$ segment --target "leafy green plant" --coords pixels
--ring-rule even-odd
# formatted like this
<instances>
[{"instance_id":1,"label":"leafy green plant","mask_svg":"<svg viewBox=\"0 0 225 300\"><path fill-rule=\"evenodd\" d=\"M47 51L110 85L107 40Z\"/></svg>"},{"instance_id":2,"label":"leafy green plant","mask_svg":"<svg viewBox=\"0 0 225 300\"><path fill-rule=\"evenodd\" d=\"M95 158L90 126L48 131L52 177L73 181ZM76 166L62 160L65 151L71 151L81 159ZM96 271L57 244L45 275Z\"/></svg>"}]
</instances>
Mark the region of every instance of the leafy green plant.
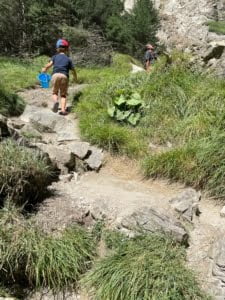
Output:
<instances>
[{"instance_id":1,"label":"leafy green plant","mask_svg":"<svg viewBox=\"0 0 225 300\"><path fill-rule=\"evenodd\" d=\"M144 103L142 99L140 94L137 92L126 94L125 95L122 91L119 96L113 99L113 106L109 107L108 109L108 113L110 117L115 119L120 122L123 122L128 123L134 126L140 121L142 112L144 105Z\"/></svg>"}]
</instances>

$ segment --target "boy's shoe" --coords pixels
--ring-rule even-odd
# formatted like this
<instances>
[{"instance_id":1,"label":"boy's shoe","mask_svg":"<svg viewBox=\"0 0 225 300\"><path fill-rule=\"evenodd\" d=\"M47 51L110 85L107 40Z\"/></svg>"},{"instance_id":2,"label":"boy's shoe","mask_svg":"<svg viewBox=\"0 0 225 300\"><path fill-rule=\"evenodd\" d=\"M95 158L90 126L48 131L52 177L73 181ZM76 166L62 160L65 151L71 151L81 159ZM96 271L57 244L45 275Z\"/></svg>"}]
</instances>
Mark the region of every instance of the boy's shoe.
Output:
<instances>
[{"instance_id":1,"label":"boy's shoe","mask_svg":"<svg viewBox=\"0 0 225 300\"><path fill-rule=\"evenodd\" d=\"M58 112L59 104L59 102L55 102L52 109L53 112L56 113Z\"/></svg>"},{"instance_id":2,"label":"boy's shoe","mask_svg":"<svg viewBox=\"0 0 225 300\"><path fill-rule=\"evenodd\" d=\"M61 111L60 110L59 114L65 116L68 114L65 110L65 112Z\"/></svg>"}]
</instances>

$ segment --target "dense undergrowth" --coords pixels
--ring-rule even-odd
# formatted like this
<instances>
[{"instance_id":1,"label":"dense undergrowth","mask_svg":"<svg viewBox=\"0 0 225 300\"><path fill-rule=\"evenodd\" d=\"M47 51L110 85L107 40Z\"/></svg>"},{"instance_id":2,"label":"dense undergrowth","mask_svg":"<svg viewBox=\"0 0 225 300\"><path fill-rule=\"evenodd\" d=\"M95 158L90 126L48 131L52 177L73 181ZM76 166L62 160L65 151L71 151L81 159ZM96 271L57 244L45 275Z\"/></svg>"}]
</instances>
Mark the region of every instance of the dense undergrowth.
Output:
<instances>
[{"instance_id":1,"label":"dense undergrowth","mask_svg":"<svg viewBox=\"0 0 225 300\"><path fill-rule=\"evenodd\" d=\"M185 258L184 249L170 240L162 236L152 235L148 235L130 239L121 239L121 235L117 241L116 246L114 246L114 251L106 257L98 261L94 267L85 277L83 281L88 291L93 291L94 295L94 299L99 300L105 299L116 300L154 300L162 299L166 300L173 299L179 300L188 299L192 300L203 299L207 299L206 295L201 292L192 273L186 270L183 264Z\"/></svg>"},{"instance_id":2,"label":"dense undergrowth","mask_svg":"<svg viewBox=\"0 0 225 300\"><path fill-rule=\"evenodd\" d=\"M34 290L46 287L56 292L60 289L79 288L79 278L94 264L93 270L85 276L84 282L96 292L95 299L123 300L128 299L165 299L207 299L200 291L194 277L184 266L184 249L163 237L152 236L130 239L108 233L106 240L109 248L109 255L95 264L94 259L96 255L96 234L79 227L68 228L55 236L44 233L33 223L20 214L12 212L11 204L23 204L31 198L35 199L39 192L45 190L53 173L46 160L37 153L8 141L0 143L0 169L1 173L0 186L1 196L7 206L0 210L0 295L6 293L14 286ZM132 58L128 56L116 55L112 67L85 69L78 69L79 82L91 84L79 99L78 104L74 99L74 111L79 115L81 131L86 139L113 152L124 154L139 160L146 159L144 166L147 175L158 176L165 175L175 179L187 181L187 176L194 175L185 172L190 166L185 157L182 162L187 168L175 178L169 174L164 174L162 170L171 169L176 160L165 158L169 166L165 166L157 173L150 164L156 159L160 159L163 154L168 155L179 148L184 152L187 147L192 147L190 163L192 167L199 147L198 142L210 140L209 132L216 134L214 122L217 116L216 104L222 105L223 90L222 83L212 78L205 79L200 75L188 69L186 62L179 61L172 66L167 66L165 61L160 61L151 74L130 75ZM145 103L143 116L137 127L128 126L114 121L107 115L107 110L118 93L125 93L131 90L140 94ZM33 63L18 68L14 75L6 72L3 83L8 91L12 92L33 84L38 70L41 66L42 58L33 67L32 72L25 74ZM157 155L149 154L148 143L150 142L163 145L168 141L174 146L173 150ZM223 140L222 135L215 154L214 167L220 166L219 161L223 160ZM208 155L212 162L210 143L208 148L203 147L204 151L199 158L199 163ZM199 174L210 184L205 173L210 174L210 164L206 165ZM209 116L204 115L204 108L208 102L212 103ZM204 127L198 114L200 109L204 117ZM5 68L13 69L12 64L5 60ZM30 81L23 84L27 74L31 76ZM213 84L205 89L205 80ZM193 128L192 119L199 119ZM18 81L13 82L13 77L21 76ZM209 96L214 97L214 103L209 102ZM200 81L202 85L202 91L198 90ZM216 95L214 90L217 85L219 89ZM221 174L214 173L217 178L221 178ZM177 165L181 168L182 164L178 160ZM206 96L199 102L206 90ZM24 300L24 293L20 298ZM185 174L183 179L181 174Z\"/></svg>"},{"instance_id":3,"label":"dense undergrowth","mask_svg":"<svg viewBox=\"0 0 225 300\"><path fill-rule=\"evenodd\" d=\"M225 153L224 149L225 89L224 80L203 73L194 68L189 61L189 57L175 53L172 57L172 65L164 57L156 64L150 74L142 73L135 75L128 74L128 70L122 67L120 72L113 66L106 79L102 78L95 86L86 90L75 110L79 113L81 132L84 137L110 151L128 155L143 161L142 166L146 176L159 177L166 177L184 182L197 188L208 190L210 195L217 197L225 197L224 188L224 169ZM125 93L129 91L139 92L145 103L144 115L138 125L134 127L114 121L107 115L107 108L112 104L113 100L120 92ZM149 142L161 150L155 151L148 148ZM168 143L171 147L167 147Z\"/></svg>"},{"instance_id":4,"label":"dense undergrowth","mask_svg":"<svg viewBox=\"0 0 225 300\"><path fill-rule=\"evenodd\" d=\"M45 156L39 152L22 146L18 146L15 142L8 140L0 143L0 174L1 172L0 181L0 203L2 206L5 201L9 201L17 205L34 204L46 193L47 186L54 180L56 180L57 176L54 172L54 169Z\"/></svg>"},{"instance_id":5,"label":"dense undergrowth","mask_svg":"<svg viewBox=\"0 0 225 300\"><path fill-rule=\"evenodd\" d=\"M16 284L25 289L29 288L34 290L47 287L54 291L65 290L71 288L77 289L78 285L78 281L81 275L90 268L93 259L95 255L95 242L90 233L81 227L75 226L67 229L61 233L54 237L41 231L38 227L29 220L25 220L22 216L17 214L15 209L9 211L5 210L0 212L0 222L1 226L0 233L0 281L2 286L9 287Z\"/></svg>"}]
</instances>

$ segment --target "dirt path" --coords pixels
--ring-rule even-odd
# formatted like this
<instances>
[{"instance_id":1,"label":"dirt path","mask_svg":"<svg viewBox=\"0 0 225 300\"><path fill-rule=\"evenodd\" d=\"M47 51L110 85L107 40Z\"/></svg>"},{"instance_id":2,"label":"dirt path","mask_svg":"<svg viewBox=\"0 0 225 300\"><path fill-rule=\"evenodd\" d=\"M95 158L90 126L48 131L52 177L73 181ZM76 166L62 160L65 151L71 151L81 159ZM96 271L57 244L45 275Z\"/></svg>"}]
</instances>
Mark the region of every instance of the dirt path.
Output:
<instances>
[{"instance_id":1,"label":"dirt path","mask_svg":"<svg viewBox=\"0 0 225 300\"><path fill-rule=\"evenodd\" d=\"M51 188L54 192L54 196L44 201L40 207L36 217L37 221L47 230L55 231L61 229L74 222L81 221L88 222L88 213L90 210L95 218L107 217L109 226L115 226L125 216L129 215L141 207L149 207L154 208L159 212L174 215L168 201L186 188L178 184L170 184L165 181L156 180L156 181L149 180L147 181L142 178L135 163L122 158L114 158L106 154L105 163L100 172L88 172L78 178L75 176L69 180L62 180L52 185ZM187 263L198 275L199 280L204 289L213 293L216 299L225 299L225 298L216 298L216 292L213 291L214 283L212 283L212 262L209 258L209 252L212 245L216 239L225 234L225 219L220 217L221 205L216 206L214 202L203 197L200 206L201 216L194 218L194 225L190 232L190 246L187 250ZM20 93L30 107L35 111L42 109L48 111L52 104L50 98L50 90L34 89ZM43 143L52 145L57 148L59 144L56 133L43 133ZM76 139L80 140L78 121L74 114L69 114L65 119L73 123L75 136ZM69 92L74 92L76 88L72 88Z\"/></svg>"}]
</instances>

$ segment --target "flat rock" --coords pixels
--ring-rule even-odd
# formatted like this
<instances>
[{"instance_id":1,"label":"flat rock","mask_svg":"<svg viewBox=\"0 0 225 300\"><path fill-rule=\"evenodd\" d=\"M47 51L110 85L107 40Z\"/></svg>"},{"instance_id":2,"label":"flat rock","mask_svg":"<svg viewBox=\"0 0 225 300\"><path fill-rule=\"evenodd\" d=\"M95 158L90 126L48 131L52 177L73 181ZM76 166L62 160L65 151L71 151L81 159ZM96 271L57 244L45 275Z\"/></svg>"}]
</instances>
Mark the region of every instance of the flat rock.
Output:
<instances>
[{"instance_id":1,"label":"flat rock","mask_svg":"<svg viewBox=\"0 0 225 300\"><path fill-rule=\"evenodd\" d=\"M28 105L27 105L24 112L21 116L20 119L25 122L29 122L32 123L39 132L48 132L53 133L55 132L59 134L63 135L66 133L70 133L73 129L74 127L72 121L67 119L63 116L61 116L49 110L43 108L39 108Z\"/></svg>"},{"instance_id":2,"label":"flat rock","mask_svg":"<svg viewBox=\"0 0 225 300\"><path fill-rule=\"evenodd\" d=\"M85 161L92 170L99 170L102 165L104 156L102 149L97 148L97 147L92 146L88 149L92 152L91 153L90 155Z\"/></svg>"},{"instance_id":3,"label":"flat rock","mask_svg":"<svg viewBox=\"0 0 225 300\"><path fill-rule=\"evenodd\" d=\"M197 215L197 217L200 213L199 206L199 202L201 198L201 193L196 191L193 189L189 188L177 196L173 198L169 201L173 209L181 216L186 220L191 222L192 221L194 216Z\"/></svg>"},{"instance_id":4,"label":"flat rock","mask_svg":"<svg viewBox=\"0 0 225 300\"><path fill-rule=\"evenodd\" d=\"M144 207L143 208L124 218L121 223L122 227L135 232L153 233L157 232L161 232L165 234L170 235L177 241L183 244L187 245L189 236L185 228L179 223L175 220L154 210L153 208Z\"/></svg>"},{"instance_id":5,"label":"flat rock","mask_svg":"<svg viewBox=\"0 0 225 300\"><path fill-rule=\"evenodd\" d=\"M20 134L21 134L26 137L29 138L41 139L42 137L41 133L37 130L30 124L25 124L20 130Z\"/></svg>"}]
</instances>

